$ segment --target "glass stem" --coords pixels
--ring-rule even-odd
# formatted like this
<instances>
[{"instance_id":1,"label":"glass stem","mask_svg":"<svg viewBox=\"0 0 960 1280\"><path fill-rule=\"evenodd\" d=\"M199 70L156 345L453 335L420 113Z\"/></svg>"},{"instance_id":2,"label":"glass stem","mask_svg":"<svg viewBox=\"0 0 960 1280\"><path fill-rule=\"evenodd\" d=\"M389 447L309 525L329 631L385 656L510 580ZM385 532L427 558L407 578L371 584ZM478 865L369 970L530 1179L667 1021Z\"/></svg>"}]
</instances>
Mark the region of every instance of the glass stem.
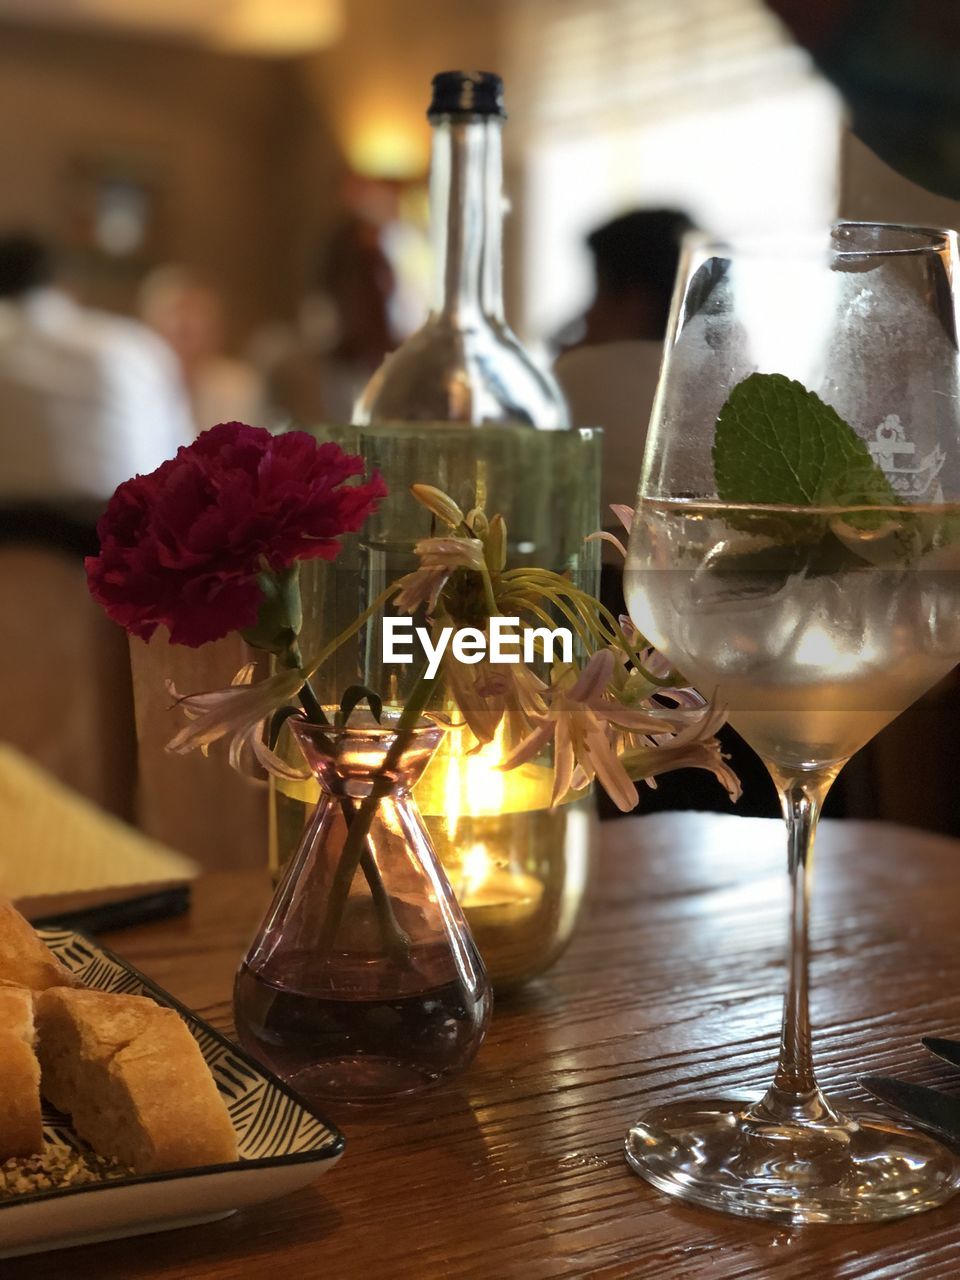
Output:
<instances>
[{"instance_id":1,"label":"glass stem","mask_svg":"<svg viewBox=\"0 0 960 1280\"><path fill-rule=\"evenodd\" d=\"M779 1058L774 1082L755 1111L766 1120L788 1123L837 1119L817 1085L813 1067L809 1010L809 942L808 925L814 844L818 819L825 798L839 770L838 766L827 770L787 776L770 767L779 796L788 831L788 871L790 879L790 902L787 992L785 996Z\"/></svg>"}]
</instances>

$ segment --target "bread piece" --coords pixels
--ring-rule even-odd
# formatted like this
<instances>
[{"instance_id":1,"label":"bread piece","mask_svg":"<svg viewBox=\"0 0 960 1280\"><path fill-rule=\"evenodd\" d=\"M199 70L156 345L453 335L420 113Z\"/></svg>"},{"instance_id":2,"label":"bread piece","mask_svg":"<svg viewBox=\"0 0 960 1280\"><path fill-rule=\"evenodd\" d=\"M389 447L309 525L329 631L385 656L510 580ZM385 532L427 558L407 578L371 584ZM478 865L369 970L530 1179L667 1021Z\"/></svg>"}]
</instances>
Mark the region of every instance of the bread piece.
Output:
<instances>
[{"instance_id":1,"label":"bread piece","mask_svg":"<svg viewBox=\"0 0 960 1280\"><path fill-rule=\"evenodd\" d=\"M12 1157L28 1156L41 1153L43 1146L40 1099L40 1067L34 1050L22 1039L10 1033L0 1032L0 1163Z\"/></svg>"},{"instance_id":2,"label":"bread piece","mask_svg":"<svg viewBox=\"0 0 960 1280\"><path fill-rule=\"evenodd\" d=\"M0 1033L11 1034L32 1047L35 1041L34 1002L34 993L24 987L11 986L0 986Z\"/></svg>"},{"instance_id":3,"label":"bread piece","mask_svg":"<svg viewBox=\"0 0 960 1280\"><path fill-rule=\"evenodd\" d=\"M52 988L38 995L36 1009L43 1092L53 1105L71 1115L75 1130L101 1155L117 1159L141 1174L237 1160L236 1136L226 1108L194 1037L177 1013L143 997L119 995L84 989Z\"/></svg>"},{"instance_id":4,"label":"bread piece","mask_svg":"<svg viewBox=\"0 0 960 1280\"><path fill-rule=\"evenodd\" d=\"M33 997L30 991L12 986L0 988L0 1163L9 1158L39 1154L43 1148L40 1090L40 1066L33 1048L34 1036Z\"/></svg>"},{"instance_id":5,"label":"bread piece","mask_svg":"<svg viewBox=\"0 0 960 1280\"><path fill-rule=\"evenodd\" d=\"M38 992L52 986L71 986L80 985L78 980L57 960L25 919L8 901L0 900L0 984L12 983Z\"/></svg>"}]
</instances>

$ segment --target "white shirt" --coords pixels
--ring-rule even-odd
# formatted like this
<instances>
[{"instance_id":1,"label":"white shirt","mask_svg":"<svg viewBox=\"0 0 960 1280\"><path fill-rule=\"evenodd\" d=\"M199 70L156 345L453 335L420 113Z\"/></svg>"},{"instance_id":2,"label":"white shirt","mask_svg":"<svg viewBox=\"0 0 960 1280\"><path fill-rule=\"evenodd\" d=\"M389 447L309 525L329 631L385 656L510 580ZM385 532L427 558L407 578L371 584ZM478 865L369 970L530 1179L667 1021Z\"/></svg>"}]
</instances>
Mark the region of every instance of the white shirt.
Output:
<instances>
[{"instance_id":1,"label":"white shirt","mask_svg":"<svg viewBox=\"0 0 960 1280\"><path fill-rule=\"evenodd\" d=\"M173 354L159 338L135 321L83 308L54 288L42 288L14 300L0 301L0 501L105 500L123 480L152 470L195 437L190 411Z\"/></svg>"}]
</instances>

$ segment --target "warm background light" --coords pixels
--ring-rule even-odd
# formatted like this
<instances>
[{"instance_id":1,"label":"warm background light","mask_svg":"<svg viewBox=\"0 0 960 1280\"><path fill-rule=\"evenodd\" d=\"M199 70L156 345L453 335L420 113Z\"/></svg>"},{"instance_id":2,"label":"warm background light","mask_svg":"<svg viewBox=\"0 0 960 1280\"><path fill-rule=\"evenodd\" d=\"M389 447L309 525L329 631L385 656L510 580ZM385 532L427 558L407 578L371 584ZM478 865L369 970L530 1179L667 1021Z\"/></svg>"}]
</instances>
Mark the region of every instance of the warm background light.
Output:
<instances>
[{"instance_id":1,"label":"warm background light","mask_svg":"<svg viewBox=\"0 0 960 1280\"><path fill-rule=\"evenodd\" d=\"M339 0L234 0L211 32L211 43L227 50L258 53L262 55L290 56L321 48L335 41L342 30L343 16Z\"/></svg>"},{"instance_id":2,"label":"warm background light","mask_svg":"<svg viewBox=\"0 0 960 1280\"><path fill-rule=\"evenodd\" d=\"M447 0L421 0L415 6L393 0L350 0L344 6L346 23L336 46L321 51L311 61L308 84L344 154L356 170L375 177L420 177L426 173L430 138L426 115L432 75L455 66L495 71L502 70L505 6L501 3L451 3Z\"/></svg>"},{"instance_id":3,"label":"warm background light","mask_svg":"<svg viewBox=\"0 0 960 1280\"><path fill-rule=\"evenodd\" d=\"M325 46L339 36L343 18L340 0L42 0L0 0L0 18L47 22L61 26L109 28L136 33L182 39L212 47L265 56L302 55Z\"/></svg>"},{"instance_id":4,"label":"warm background light","mask_svg":"<svg viewBox=\"0 0 960 1280\"><path fill-rule=\"evenodd\" d=\"M405 126L393 120L386 109L382 116L364 118L351 125L345 147L347 160L353 172L364 177L404 180L420 178L426 173L429 155L429 139L425 128Z\"/></svg>"}]
</instances>

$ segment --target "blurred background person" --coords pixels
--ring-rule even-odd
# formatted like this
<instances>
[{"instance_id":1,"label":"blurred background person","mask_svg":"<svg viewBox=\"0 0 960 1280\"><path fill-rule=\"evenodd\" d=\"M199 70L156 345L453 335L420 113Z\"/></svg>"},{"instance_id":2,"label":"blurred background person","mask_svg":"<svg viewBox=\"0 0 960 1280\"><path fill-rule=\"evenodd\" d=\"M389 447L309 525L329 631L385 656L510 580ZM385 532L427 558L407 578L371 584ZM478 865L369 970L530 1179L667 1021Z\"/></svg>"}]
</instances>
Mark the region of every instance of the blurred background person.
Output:
<instances>
[{"instance_id":1,"label":"blurred background person","mask_svg":"<svg viewBox=\"0 0 960 1280\"><path fill-rule=\"evenodd\" d=\"M56 284L53 253L41 240L27 233L0 236L0 433L4 466L0 467L0 500L3 504L86 502L97 508L130 475L151 470L192 438L192 426L173 358L165 345L138 322L80 306Z\"/></svg>"},{"instance_id":2,"label":"blurred background person","mask_svg":"<svg viewBox=\"0 0 960 1280\"><path fill-rule=\"evenodd\" d=\"M301 303L298 337L272 366L268 380L270 404L278 417L305 424L346 424L351 422L354 402L386 355L398 344L392 317L397 282L394 269L382 243L380 226L362 217L352 214L333 233L324 251L318 276L318 288Z\"/></svg>"},{"instance_id":3,"label":"blurred background person","mask_svg":"<svg viewBox=\"0 0 960 1280\"><path fill-rule=\"evenodd\" d=\"M224 353L223 303L219 292L200 273L181 266L171 264L157 268L146 277L139 291L139 313L144 322L168 344L176 356L191 408L196 434L220 422L232 421L260 424L264 411L264 387L258 371L250 362Z\"/></svg>"},{"instance_id":4,"label":"blurred background person","mask_svg":"<svg viewBox=\"0 0 960 1280\"><path fill-rule=\"evenodd\" d=\"M686 213L669 209L639 209L619 216L592 231L585 240L591 254L594 274L594 296L583 317L583 329L580 345L594 346L622 341L643 340L663 343L683 235L694 226Z\"/></svg>"},{"instance_id":5,"label":"blurred background person","mask_svg":"<svg viewBox=\"0 0 960 1280\"><path fill-rule=\"evenodd\" d=\"M100 805L129 818L133 808L135 741L126 640L117 628L105 624L87 591L81 556L96 549L94 522L115 488L135 473L152 470L192 438L192 425L173 356L159 338L137 322L79 305L57 284L53 254L41 240L27 233L0 236L0 442L0 704L4 707L3 738Z\"/></svg>"},{"instance_id":6,"label":"blurred background person","mask_svg":"<svg viewBox=\"0 0 960 1280\"><path fill-rule=\"evenodd\" d=\"M685 213L668 209L639 209L622 215L596 228L585 237L593 267L593 297L582 317L560 333L559 342L567 347L556 362L555 371L570 405L572 421L577 424L603 427L602 515L605 527L615 528L609 509L611 503L633 505L650 412L654 398L682 237L694 224Z\"/></svg>"}]
</instances>

